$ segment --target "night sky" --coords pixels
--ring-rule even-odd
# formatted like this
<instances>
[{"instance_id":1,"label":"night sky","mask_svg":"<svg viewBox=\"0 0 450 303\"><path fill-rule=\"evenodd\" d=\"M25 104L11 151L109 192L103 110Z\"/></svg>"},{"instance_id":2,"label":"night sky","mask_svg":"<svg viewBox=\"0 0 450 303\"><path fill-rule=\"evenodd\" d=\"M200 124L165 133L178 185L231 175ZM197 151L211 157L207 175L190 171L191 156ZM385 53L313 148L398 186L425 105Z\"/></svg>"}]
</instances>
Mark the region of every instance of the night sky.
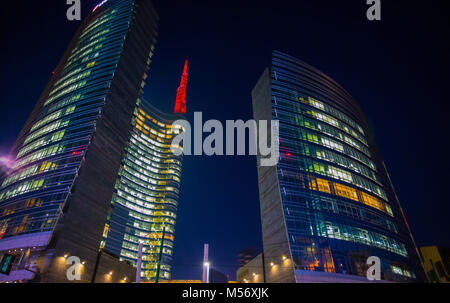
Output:
<instances>
[{"instance_id":1,"label":"night sky","mask_svg":"<svg viewBox=\"0 0 450 303\"><path fill-rule=\"evenodd\" d=\"M185 58L190 59L187 97L188 119L192 120L194 110L203 112L203 119L234 120L252 118L251 91L260 75L270 62L271 50L276 49L296 57L316 67L340 83L361 105L367 117L418 246L440 244L450 246L449 201L447 192L450 172L448 145L449 138L448 97L450 54L448 44L450 24L448 1L382 1L382 22L369 22L366 18L366 0L338 1L327 0L265 1L184 1L154 0L160 17L159 36L144 97L162 110L172 111ZM184 162L176 233L173 279L201 279L203 243L209 243L212 266L234 278L238 263L238 254L241 249L254 246L262 249L256 163L255 157L202 157L186 156ZM80 23L66 20L66 0L45 1L2 1L0 13L1 30L0 75L2 114L0 120L0 153L8 152ZM84 18L99 1L82 0Z\"/></svg>"}]
</instances>

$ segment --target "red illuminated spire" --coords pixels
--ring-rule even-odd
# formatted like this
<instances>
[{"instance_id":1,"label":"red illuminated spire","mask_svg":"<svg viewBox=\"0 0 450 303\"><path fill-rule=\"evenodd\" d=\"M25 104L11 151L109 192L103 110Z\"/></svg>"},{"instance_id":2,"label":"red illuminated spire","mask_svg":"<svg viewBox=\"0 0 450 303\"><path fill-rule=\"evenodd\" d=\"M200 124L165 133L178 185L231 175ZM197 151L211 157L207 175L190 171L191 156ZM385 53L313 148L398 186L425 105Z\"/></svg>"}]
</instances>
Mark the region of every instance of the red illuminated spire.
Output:
<instances>
[{"instance_id":1,"label":"red illuminated spire","mask_svg":"<svg viewBox=\"0 0 450 303\"><path fill-rule=\"evenodd\" d=\"M186 60L179 88L178 87L177 93L175 107L174 113L178 114L179 113L186 114L186 92L188 75L187 71L188 65L188 60Z\"/></svg>"}]
</instances>

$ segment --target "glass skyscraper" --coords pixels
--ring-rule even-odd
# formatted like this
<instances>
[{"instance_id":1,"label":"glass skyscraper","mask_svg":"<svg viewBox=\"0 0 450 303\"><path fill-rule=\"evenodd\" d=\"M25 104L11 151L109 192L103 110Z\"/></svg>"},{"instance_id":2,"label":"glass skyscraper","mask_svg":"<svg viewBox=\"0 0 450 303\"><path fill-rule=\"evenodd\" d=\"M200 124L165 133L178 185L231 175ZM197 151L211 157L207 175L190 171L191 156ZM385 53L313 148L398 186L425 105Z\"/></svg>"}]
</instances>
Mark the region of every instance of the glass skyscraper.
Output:
<instances>
[{"instance_id":1,"label":"glass skyscraper","mask_svg":"<svg viewBox=\"0 0 450 303\"><path fill-rule=\"evenodd\" d=\"M125 149L117 179L106 224L104 229L101 247L130 262L137 266L140 242L143 246L142 254L141 277L144 281L155 281L160 253L162 257L159 270L159 280L169 280L171 276L171 264L174 245L174 238L182 165L182 156L176 156L171 149L178 149L182 152L182 146L172 145L172 141L175 136L181 133L182 129L178 124L173 125L175 121L185 120L188 60L186 60L176 97L174 110L174 114L163 113L144 99L138 101L130 128L129 139Z\"/></svg>"},{"instance_id":2,"label":"glass skyscraper","mask_svg":"<svg viewBox=\"0 0 450 303\"><path fill-rule=\"evenodd\" d=\"M279 120L279 132L280 162L271 168L258 165L258 171L266 282L366 282L367 260L370 256L380 257L382 279L393 281L424 281L424 274L413 239L383 162L379 154L362 111L354 99L340 85L318 70L299 60L274 50L271 66L263 73L252 93L255 120Z\"/></svg>"},{"instance_id":3,"label":"glass skyscraper","mask_svg":"<svg viewBox=\"0 0 450 303\"><path fill-rule=\"evenodd\" d=\"M135 113L130 134L130 139L125 151L112 200L112 207L104 232L104 239L101 244L106 250L110 251L124 259L136 264L138 257L138 248L140 241L143 245L143 255L141 276L143 280L154 281L156 276L156 270L163 234L164 239L160 272L160 280L166 280L170 279L175 227L181 172L182 161L181 156L175 156L171 150L173 137L180 133L181 129L172 127L172 123L181 119L185 119L183 115L167 114L161 112L145 101L141 101Z\"/></svg>"},{"instance_id":4,"label":"glass skyscraper","mask_svg":"<svg viewBox=\"0 0 450 303\"><path fill-rule=\"evenodd\" d=\"M15 280L37 280L47 282L67 282L64 257L77 256L84 260L82 281L91 281L95 275L108 268L99 268L98 254L111 204L118 174L125 175L127 166L122 166L125 147L132 149L128 144L130 126L135 119L156 41L158 16L149 0L108 0L100 2L83 22L55 70L19 136L12 151L15 162L0 186L0 254L7 252L17 254L18 269L25 269L14 274ZM120 199L114 195L113 202Z\"/></svg>"}]
</instances>

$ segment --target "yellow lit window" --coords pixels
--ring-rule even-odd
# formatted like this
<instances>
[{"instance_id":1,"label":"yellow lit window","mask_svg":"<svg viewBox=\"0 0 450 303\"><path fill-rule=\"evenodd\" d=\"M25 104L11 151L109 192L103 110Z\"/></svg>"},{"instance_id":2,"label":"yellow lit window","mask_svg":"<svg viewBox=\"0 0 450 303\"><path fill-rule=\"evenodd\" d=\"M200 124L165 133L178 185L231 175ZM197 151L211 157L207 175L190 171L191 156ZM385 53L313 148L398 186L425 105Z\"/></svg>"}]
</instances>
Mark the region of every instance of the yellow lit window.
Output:
<instances>
[{"instance_id":1,"label":"yellow lit window","mask_svg":"<svg viewBox=\"0 0 450 303\"><path fill-rule=\"evenodd\" d=\"M70 106L72 107L68 107L66 110L66 114L70 114L73 113L76 108L76 106Z\"/></svg>"},{"instance_id":2,"label":"yellow lit window","mask_svg":"<svg viewBox=\"0 0 450 303\"><path fill-rule=\"evenodd\" d=\"M108 234L109 230L109 225L107 224L106 223L104 229L103 233L103 237L105 237L106 238Z\"/></svg>"},{"instance_id":3,"label":"yellow lit window","mask_svg":"<svg viewBox=\"0 0 450 303\"><path fill-rule=\"evenodd\" d=\"M334 182L334 187L336 195L350 199L356 201L358 201L358 197L357 192L356 190L352 188L341 184L335 183Z\"/></svg>"},{"instance_id":4,"label":"yellow lit window","mask_svg":"<svg viewBox=\"0 0 450 303\"><path fill-rule=\"evenodd\" d=\"M94 65L95 65L96 61L95 61L88 63L86 66L86 68L88 68Z\"/></svg>"},{"instance_id":5,"label":"yellow lit window","mask_svg":"<svg viewBox=\"0 0 450 303\"><path fill-rule=\"evenodd\" d=\"M329 182L326 180L321 179L317 179L318 190L322 192L331 193L330 186L329 187Z\"/></svg>"},{"instance_id":6,"label":"yellow lit window","mask_svg":"<svg viewBox=\"0 0 450 303\"><path fill-rule=\"evenodd\" d=\"M33 198L34 199L30 199L26 200L25 206L26 208L30 208L36 206L34 207L38 207L42 206L43 201L41 200L43 199L39 199Z\"/></svg>"},{"instance_id":7,"label":"yellow lit window","mask_svg":"<svg viewBox=\"0 0 450 303\"><path fill-rule=\"evenodd\" d=\"M384 203L383 203L376 198L363 192L360 192L362 201L365 204L375 208L382 211L385 211Z\"/></svg>"},{"instance_id":8,"label":"yellow lit window","mask_svg":"<svg viewBox=\"0 0 450 303\"><path fill-rule=\"evenodd\" d=\"M56 166L56 164L50 161L44 161L41 166L40 169L41 173L43 171L53 170Z\"/></svg>"}]
</instances>

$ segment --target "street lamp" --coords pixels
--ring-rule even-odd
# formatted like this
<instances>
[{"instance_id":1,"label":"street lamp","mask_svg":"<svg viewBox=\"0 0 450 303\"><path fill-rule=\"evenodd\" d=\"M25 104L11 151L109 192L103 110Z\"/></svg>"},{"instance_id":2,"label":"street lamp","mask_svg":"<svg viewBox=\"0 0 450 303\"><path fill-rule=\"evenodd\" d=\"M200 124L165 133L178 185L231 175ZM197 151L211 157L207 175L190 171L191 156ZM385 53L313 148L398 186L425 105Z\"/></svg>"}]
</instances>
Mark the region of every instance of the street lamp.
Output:
<instances>
[{"instance_id":1,"label":"street lamp","mask_svg":"<svg viewBox=\"0 0 450 303\"><path fill-rule=\"evenodd\" d=\"M205 268L206 266L206 283L211 283L209 282L210 278L210 263L209 261L205 261L203 265Z\"/></svg>"}]
</instances>

